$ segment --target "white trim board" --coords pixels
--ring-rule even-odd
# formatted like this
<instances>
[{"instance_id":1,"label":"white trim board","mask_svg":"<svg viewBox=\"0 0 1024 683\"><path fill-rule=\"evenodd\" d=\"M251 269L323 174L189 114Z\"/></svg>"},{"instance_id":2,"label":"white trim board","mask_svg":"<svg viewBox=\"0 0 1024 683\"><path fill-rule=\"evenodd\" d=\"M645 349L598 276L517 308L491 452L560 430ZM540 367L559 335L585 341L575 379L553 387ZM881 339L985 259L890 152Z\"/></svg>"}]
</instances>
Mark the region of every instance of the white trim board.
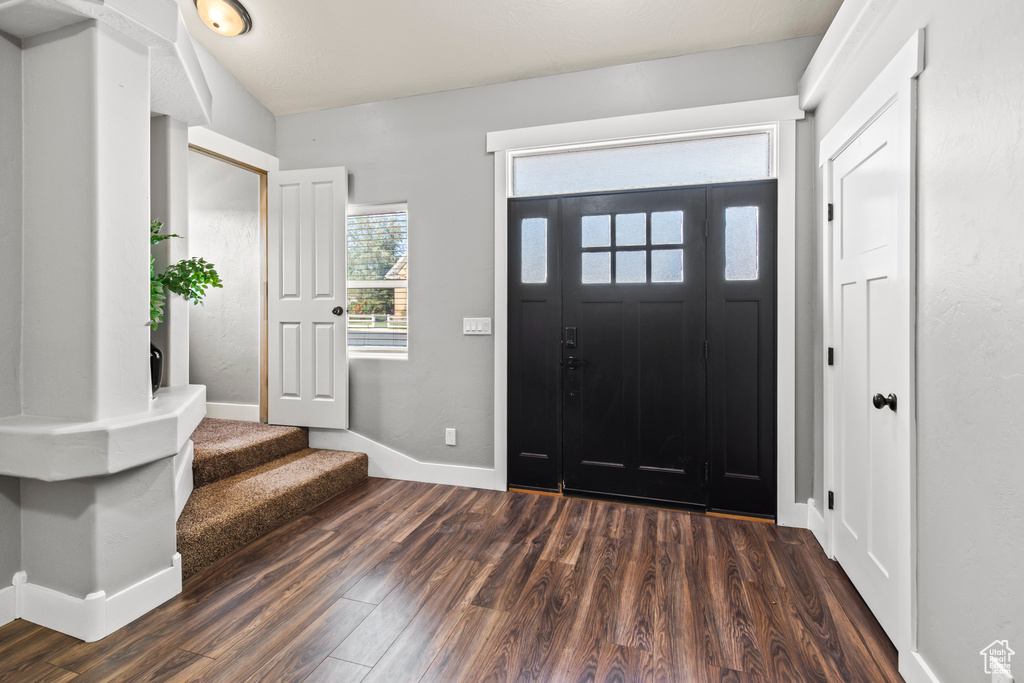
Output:
<instances>
[{"instance_id":1,"label":"white trim board","mask_svg":"<svg viewBox=\"0 0 1024 683\"><path fill-rule=\"evenodd\" d=\"M188 140L189 144L223 156L267 172L279 171L279 159L274 156L204 127L198 126L188 128Z\"/></svg>"},{"instance_id":2,"label":"white trim board","mask_svg":"<svg viewBox=\"0 0 1024 683\"><path fill-rule=\"evenodd\" d=\"M174 477L175 519L179 518L194 488L193 470L194 452L194 444L190 439L175 458L174 463L175 472Z\"/></svg>"},{"instance_id":3,"label":"white trim board","mask_svg":"<svg viewBox=\"0 0 1024 683\"><path fill-rule=\"evenodd\" d=\"M14 616L88 642L97 641L128 624L181 592L181 557L176 552L172 557L170 566L109 597L103 590L78 598L44 587L29 583L24 570L14 575L12 586L0 592L4 597L0 605L10 601L10 591L14 597ZM0 612L0 618L8 615Z\"/></svg>"},{"instance_id":4,"label":"white trim board","mask_svg":"<svg viewBox=\"0 0 1024 683\"><path fill-rule=\"evenodd\" d=\"M259 404L208 403L206 417L210 418L235 420L256 422L260 422Z\"/></svg>"},{"instance_id":5,"label":"white trim board","mask_svg":"<svg viewBox=\"0 0 1024 683\"><path fill-rule=\"evenodd\" d=\"M17 599L17 587L12 578L12 584L0 590L0 627L16 619L17 615L16 603Z\"/></svg>"},{"instance_id":6,"label":"white trim board","mask_svg":"<svg viewBox=\"0 0 1024 683\"><path fill-rule=\"evenodd\" d=\"M829 84L838 81L877 26L897 0L845 0L840 7L810 61L799 83L800 108L810 111L820 103Z\"/></svg>"},{"instance_id":7,"label":"white trim board","mask_svg":"<svg viewBox=\"0 0 1024 683\"><path fill-rule=\"evenodd\" d=\"M822 209L823 309L825 346L834 345L835 313L832 309L831 234L827 221L827 205L831 201L832 181L831 162L883 112L894 107L898 113L897 159L901 165L893 180L899 190L898 255L902 286L899 292L901 320L906 320L906 329L901 328L894 343L905 344L908 355L907 375L899 374L910 394L906 398L900 393L900 411L908 414L909 432L905 448L901 447L891 492L898 512L891 521L901 554L894 572L898 587L897 624L891 637L897 649L900 673L908 680L931 680L935 677L917 653L916 526L916 397L912 394L915 386L916 186L916 78L924 69L924 29L915 32L897 54L847 110L831 130L823 136L819 149L818 164L822 170L821 202ZM836 390L835 380L830 372L824 376L824 482L826 490L836 490L836 440L833 396ZM832 540L834 528L839 522L834 513L825 511L824 547L829 557L833 555Z\"/></svg>"},{"instance_id":8,"label":"white trim board","mask_svg":"<svg viewBox=\"0 0 1024 683\"><path fill-rule=\"evenodd\" d=\"M325 430L310 428L310 447L335 450L361 452L366 453L369 459L369 476L485 489L494 489L494 470L487 468L426 462L418 460L349 430Z\"/></svg>"},{"instance_id":9,"label":"white trim board","mask_svg":"<svg viewBox=\"0 0 1024 683\"><path fill-rule=\"evenodd\" d=\"M487 133L487 152L494 152L494 265L495 315L493 327L495 343L494 420L494 489L507 489L507 295L507 204L510 194L510 167L512 158L516 153L531 149L690 133L773 123L777 125L776 155L778 187L777 314L778 441L777 470L777 522L782 525L805 527L808 513L795 498L795 392L796 304L795 300L796 234L796 144L795 121L804 118L796 96L777 98L494 132Z\"/></svg>"}]
</instances>

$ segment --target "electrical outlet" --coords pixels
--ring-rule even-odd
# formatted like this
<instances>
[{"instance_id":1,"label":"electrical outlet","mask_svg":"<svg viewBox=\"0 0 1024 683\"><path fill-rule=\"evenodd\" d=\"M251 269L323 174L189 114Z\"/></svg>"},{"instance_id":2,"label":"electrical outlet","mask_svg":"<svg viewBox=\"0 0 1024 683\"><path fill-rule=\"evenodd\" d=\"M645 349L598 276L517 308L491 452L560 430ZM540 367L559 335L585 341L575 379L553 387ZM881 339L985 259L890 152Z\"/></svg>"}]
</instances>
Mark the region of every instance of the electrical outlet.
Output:
<instances>
[{"instance_id":1,"label":"electrical outlet","mask_svg":"<svg viewBox=\"0 0 1024 683\"><path fill-rule=\"evenodd\" d=\"M445 444L449 446L456 446L456 428L445 428Z\"/></svg>"},{"instance_id":2,"label":"electrical outlet","mask_svg":"<svg viewBox=\"0 0 1024 683\"><path fill-rule=\"evenodd\" d=\"M491 318L463 318L463 331L464 335L491 335Z\"/></svg>"}]
</instances>

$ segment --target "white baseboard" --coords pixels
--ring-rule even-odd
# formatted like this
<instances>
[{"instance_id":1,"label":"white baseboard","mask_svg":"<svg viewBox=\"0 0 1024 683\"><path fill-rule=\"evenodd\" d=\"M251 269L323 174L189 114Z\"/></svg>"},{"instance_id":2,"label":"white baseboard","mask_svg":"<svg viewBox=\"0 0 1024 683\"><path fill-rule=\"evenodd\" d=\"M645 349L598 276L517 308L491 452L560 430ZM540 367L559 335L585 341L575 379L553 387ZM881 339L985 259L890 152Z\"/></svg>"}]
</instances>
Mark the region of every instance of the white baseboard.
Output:
<instances>
[{"instance_id":1,"label":"white baseboard","mask_svg":"<svg viewBox=\"0 0 1024 683\"><path fill-rule=\"evenodd\" d=\"M207 402L207 412L206 417L220 419L225 419L258 422L260 421L260 413L258 404L245 404L215 403Z\"/></svg>"},{"instance_id":2,"label":"white baseboard","mask_svg":"<svg viewBox=\"0 0 1024 683\"><path fill-rule=\"evenodd\" d=\"M12 579L12 585L6 587L0 590L0 626L9 623L17 618L16 602L17 588Z\"/></svg>"},{"instance_id":3,"label":"white baseboard","mask_svg":"<svg viewBox=\"0 0 1024 683\"><path fill-rule=\"evenodd\" d=\"M102 591L87 595L84 599L70 596L51 589L29 583L24 572L19 572L14 579L16 616L31 622L89 642L97 641L126 625L181 592L181 577L180 554L174 553L171 566L109 597Z\"/></svg>"},{"instance_id":4,"label":"white baseboard","mask_svg":"<svg viewBox=\"0 0 1024 683\"><path fill-rule=\"evenodd\" d=\"M941 683L940 679L937 677L917 651L911 651L908 656L901 652L898 654L898 665L899 673L907 683Z\"/></svg>"},{"instance_id":5,"label":"white baseboard","mask_svg":"<svg viewBox=\"0 0 1024 683\"><path fill-rule=\"evenodd\" d=\"M176 519L181 516L181 511L185 509L185 505L188 501L188 497L192 495L192 489L194 485L192 478L192 461L194 457L194 449L191 438L174 458L174 518Z\"/></svg>"},{"instance_id":6,"label":"white baseboard","mask_svg":"<svg viewBox=\"0 0 1024 683\"><path fill-rule=\"evenodd\" d=\"M777 511L776 519L777 525L784 526L802 528L806 528L807 522L807 516L806 503L793 503L783 506Z\"/></svg>"},{"instance_id":7,"label":"white baseboard","mask_svg":"<svg viewBox=\"0 0 1024 683\"><path fill-rule=\"evenodd\" d=\"M807 503L807 527L814 535L823 549L828 549L826 524L823 515L817 510L814 499L810 498Z\"/></svg>"},{"instance_id":8,"label":"white baseboard","mask_svg":"<svg viewBox=\"0 0 1024 683\"><path fill-rule=\"evenodd\" d=\"M494 469L488 468L422 462L356 433L346 430L326 430L310 429L310 444L312 448L365 452L369 459L369 476L486 489L494 489Z\"/></svg>"}]
</instances>

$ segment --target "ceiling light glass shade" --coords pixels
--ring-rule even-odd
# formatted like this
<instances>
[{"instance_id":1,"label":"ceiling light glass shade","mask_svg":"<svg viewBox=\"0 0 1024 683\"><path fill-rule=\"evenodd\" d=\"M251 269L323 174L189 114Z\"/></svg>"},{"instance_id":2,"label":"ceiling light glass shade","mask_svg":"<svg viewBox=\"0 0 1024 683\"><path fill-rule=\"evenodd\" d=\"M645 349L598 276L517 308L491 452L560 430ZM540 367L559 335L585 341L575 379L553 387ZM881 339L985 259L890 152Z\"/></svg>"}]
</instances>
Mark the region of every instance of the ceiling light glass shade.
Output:
<instances>
[{"instance_id":1,"label":"ceiling light glass shade","mask_svg":"<svg viewBox=\"0 0 1024 683\"><path fill-rule=\"evenodd\" d=\"M217 33L226 36L236 36L247 32L252 28L251 19L245 8L236 0L194 0L199 16L206 25Z\"/></svg>"}]
</instances>

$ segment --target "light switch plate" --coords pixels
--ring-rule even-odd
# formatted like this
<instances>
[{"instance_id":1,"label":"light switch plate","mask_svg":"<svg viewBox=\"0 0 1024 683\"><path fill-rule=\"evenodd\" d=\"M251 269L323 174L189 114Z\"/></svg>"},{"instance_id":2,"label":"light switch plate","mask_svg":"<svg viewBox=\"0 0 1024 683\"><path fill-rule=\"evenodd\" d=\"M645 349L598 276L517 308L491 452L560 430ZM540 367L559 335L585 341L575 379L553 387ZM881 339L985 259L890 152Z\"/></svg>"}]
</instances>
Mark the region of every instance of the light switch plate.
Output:
<instances>
[{"instance_id":1,"label":"light switch plate","mask_svg":"<svg viewBox=\"0 0 1024 683\"><path fill-rule=\"evenodd\" d=\"M491 335L491 318L463 318L463 331L464 335Z\"/></svg>"}]
</instances>

